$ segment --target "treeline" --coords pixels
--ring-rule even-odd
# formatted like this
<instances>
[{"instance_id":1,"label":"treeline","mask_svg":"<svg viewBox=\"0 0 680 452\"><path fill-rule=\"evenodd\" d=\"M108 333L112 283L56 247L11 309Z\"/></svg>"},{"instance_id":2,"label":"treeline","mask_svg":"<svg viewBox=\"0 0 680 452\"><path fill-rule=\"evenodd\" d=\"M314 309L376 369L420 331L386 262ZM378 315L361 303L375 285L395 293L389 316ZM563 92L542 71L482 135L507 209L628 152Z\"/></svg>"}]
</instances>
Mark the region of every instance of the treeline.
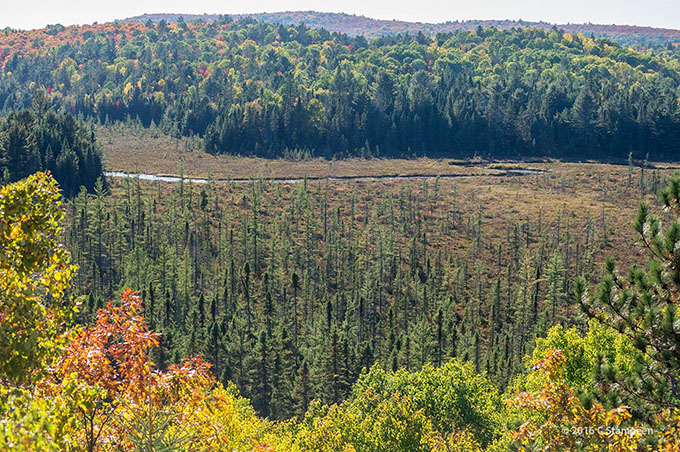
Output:
<instances>
[{"instance_id":1,"label":"treeline","mask_svg":"<svg viewBox=\"0 0 680 452\"><path fill-rule=\"evenodd\" d=\"M77 121L71 113L56 113L47 107L44 97L37 96L32 108L11 113L5 120L0 119L0 182L6 183L22 179L38 171L50 171L59 183L61 188L66 196L73 196L83 186L87 189L93 189L97 180L103 176L102 169L101 152L95 138L94 131L81 122Z\"/></svg>"},{"instance_id":2,"label":"treeline","mask_svg":"<svg viewBox=\"0 0 680 452\"><path fill-rule=\"evenodd\" d=\"M321 28L331 31L374 38L382 36L408 33L413 34L420 32L429 35L466 30L471 31L479 28L516 29L529 27L547 30L554 28L563 29L569 33L608 38L622 45L645 48L667 46L671 47L680 41L680 30L639 26L588 24L553 24L545 22L534 22L521 20L476 20L450 21L439 23L410 22L395 20L376 19L344 13L328 13L313 11L288 11L284 12L245 14L230 14L231 19L251 18L261 22L294 26L302 23L312 28ZM145 14L125 19L126 22L131 21L143 23L150 21L157 23L161 21L175 22L181 18L187 21L200 21L209 22L220 20L224 16L213 14Z\"/></svg>"},{"instance_id":3,"label":"treeline","mask_svg":"<svg viewBox=\"0 0 680 452\"><path fill-rule=\"evenodd\" d=\"M100 186L69 201L67 211L66 243L80 269L75 283L88 297L82 312L84 322L91 322L97 309L126 286L139 288L150 327L163 335L154 361L162 369L188 355L199 354L213 364L213 372L223 382L234 381L260 414L275 420L303 414L314 397L328 403L344 401L362 369L378 363L384 368L415 370L428 363L441 364L454 357L470 363L477 372L485 372L497 387L503 389L523 367L522 357L533 349L534 340L555 324L572 325L571 275L593 276L601 247L609 245L609 227L598 217L581 216L575 221L567 206L554 220L528 214L506 224L487 220L489 208L448 181L430 180L382 190L380 198L373 195L375 188L359 190L318 181L286 185L261 179L234 185L150 184L127 178L113 186L113 196Z\"/></svg>"},{"instance_id":4,"label":"treeline","mask_svg":"<svg viewBox=\"0 0 680 452\"><path fill-rule=\"evenodd\" d=\"M351 155L395 157L416 155L513 157L546 156L574 159L636 158L671 159L677 154L680 141L679 70L678 49L638 52L604 39L592 39L555 30L521 29L499 31L494 28L438 34L399 35L372 40L308 28L258 23L248 18L235 23L223 18L211 23L108 24L0 34L2 73L0 77L0 109L9 110L24 108L38 89L47 90L51 104L99 122L141 120L146 126L154 122L175 134L203 136L207 152L279 157L294 149L329 158Z\"/></svg>"}]
</instances>

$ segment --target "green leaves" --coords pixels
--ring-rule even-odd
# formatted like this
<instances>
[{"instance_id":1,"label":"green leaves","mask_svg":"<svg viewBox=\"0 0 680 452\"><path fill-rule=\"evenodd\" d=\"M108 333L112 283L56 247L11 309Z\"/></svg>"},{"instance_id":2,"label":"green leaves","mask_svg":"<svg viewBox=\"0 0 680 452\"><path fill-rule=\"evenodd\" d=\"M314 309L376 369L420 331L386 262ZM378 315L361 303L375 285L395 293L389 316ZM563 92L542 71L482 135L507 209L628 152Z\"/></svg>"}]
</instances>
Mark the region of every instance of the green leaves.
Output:
<instances>
[{"instance_id":1,"label":"green leaves","mask_svg":"<svg viewBox=\"0 0 680 452\"><path fill-rule=\"evenodd\" d=\"M497 391L484 376L476 374L471 363L464 364L454 359L437 368L427 363L420 371L410 373L403 369L392 373L374 367L367 373L361 376L354 387L348 405L358 407L362 412L371 413L381 401L388 399L393 394L401 394L413 404L416 409L421 409L432 424L433 429L445 435L462 430L469 430L482 445L488 445L496 436L502 423L499 414L502 406Z\"/></svg>"},{"instance_id":2,"label":"green leaves","mask_svg":"<svg viewBox=\"0 0 680 452\"><path fill-rule=\"evenodd\" d=\"M312 405L293 438L294 443L304 450L326 451L345 450L375 452L479 450L480 444L485 446L499 438L503 422L501 415L503 408L496 390L484 376L476 375L471 364L463 364L456 360L452 360L436 368L428 364L419 371L411 373L403 369L395 372L389 372L375 366L362 376L354 386L351 397L340 405L322 406L317 402Z\"/></svg>"},{"instance_id":3,"label":"green leaves","mask_svg":"<svg viewBox=\"0 0 680 452\"><path fill-rule=\"evenodd\" d=\"M2 387L0 391L0 416L2 420L0 424L0 449L16 452L32 452L36 451L57 452L68 450L68 445L71 438L71 430L73 419L63 397L45 395L33 390L19 389L9 389Z\"/></svg>"},{"instance_id":4,"label":"green leaves","mask_svg":"<svg viewBox=\"0 0 680 452\"><path fill-rule=\"evenodd\" d=\"M0 376L16 384L22 384L40 373L59 352L63 339L62 334L71 321L76 308L76 302L66 295L76 268L70 264L70 255L58 242L60 231L59 224L62 218L61 199L55 180L48 174L37 173L24 180L4 187L0 191L0 321Z\"/></svg>"},{"instance_id":5,"label":"green leaves","mask_svg":"<svg viewBox=\"0 0 680 452\"><path fill-rule=\"evenodd\" d=\"M607 260L606 271L592 300L583 300L583 282L577 283L577 292L587 314L614 329L634 346L635 353L628 352L635 364L624 368L611 366L608 379L614 384L606 390L610 394L618 391L621 398L634 409L634 414L654 426L658 412L670 408L680 408L680 394L677 377L680 373L680 324L677 313L680 296L680 224L676 218L680 213L680 173L676 173L660 195L667 211L676 216L664 231L659 217L650 214L648 204L641 203L633 227L638 234L641 243L649 253L648 271L632 268L627 281L618 278L613 261Z\"/></svg>"}]
</instances>

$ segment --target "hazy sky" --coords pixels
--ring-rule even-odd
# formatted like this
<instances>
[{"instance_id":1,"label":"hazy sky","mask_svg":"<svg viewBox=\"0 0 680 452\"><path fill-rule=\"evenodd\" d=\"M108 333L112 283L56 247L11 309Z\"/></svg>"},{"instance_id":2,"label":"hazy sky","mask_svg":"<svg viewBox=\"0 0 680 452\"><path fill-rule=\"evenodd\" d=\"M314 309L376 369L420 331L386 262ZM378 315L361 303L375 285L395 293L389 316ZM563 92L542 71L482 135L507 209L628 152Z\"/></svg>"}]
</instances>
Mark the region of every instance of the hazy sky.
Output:
<instances>
[{"instance_id":1,"label":"hazy sky","mask_svg":"<svg viewBox=\"0 0 680 452\"><path fill-rule=\"evenodd\" d=\"M430 22L443 22L448 20L481 19L509 19L542 20L555 23L591 23L645 25L670 28L680 28L680 0L436 0L412 0L408 1L384 0L373 1L363 0L258 0L242 1L186 0L0 0L0 28L8 27L25 29L42 27L47 24L60 23L64 25L111 21L145 13L163 12L182 13L237 13L268 12L291 10L311 10L359 14L375 18Z\"/></svg>"}]
</instances>

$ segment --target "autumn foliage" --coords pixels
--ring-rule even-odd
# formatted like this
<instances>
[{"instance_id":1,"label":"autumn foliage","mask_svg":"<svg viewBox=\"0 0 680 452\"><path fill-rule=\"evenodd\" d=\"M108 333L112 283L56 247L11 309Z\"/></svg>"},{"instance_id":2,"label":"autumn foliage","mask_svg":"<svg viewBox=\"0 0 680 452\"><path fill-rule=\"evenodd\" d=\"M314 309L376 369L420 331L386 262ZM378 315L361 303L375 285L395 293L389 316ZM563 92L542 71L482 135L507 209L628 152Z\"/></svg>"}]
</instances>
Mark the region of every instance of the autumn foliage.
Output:
<instances>
[{"instance_id":1,"label":"autumn foliage","mask_svg":"<svg viewBox=\"0 0 680 452\"><path fill-rule=\"evenodd\" d=\"M58 241L61 230L59 224L63 217L60 195L55 180L47 173L36 173L28 178L0 189L0 383L22 384L44 371L63 341L62 334L66 329L74 311L75 301L67 296L76 267L70 264L70 255Z\"/></svg>"},{"instance_id":2,"label":"autumn foliage","mask_svg":"<svg viewBox=\"0 0 680 452\"><path fill-rule=\"evenodd\" d=\"M147 395L147 389L152 383L152 364L148 355L150 348L158 346L159 334L150 331L142 315L142 300L128 287L121 296L121 303L114 306L114 302L109 302L106 308L99 311L96 324L80 331L66 349L58 368L58 373L63 379L74 373L79 380L91 385L98 385L111 394L119 393L128 394L138 401Z\"/></svg>"},{"instance_id":3,"label":"autumn foliage","mask_svg":"<svg viewBox=\"0 0 680 452\"><path fill-rule=\"evenodd\" d=\"M638 425L628 423L629 430L622 430L631 417L626 407L618 407L607 411L598 403L593 404L589 409L585 408L564 380L564 367L567 360L561 350L555 349L548 352L544 360L534 363L534 371L542 374L546 377L542 389L536 392L521 392L507 402L523 410L527 419L513 435L515 440L523 445L526 450L532 450L528 445L538 446L545 450L599 450L622 451L636 450L642 428ZM619 431L627 433L615 433Z\"/></svg>"},{"instance_id":4,"label":"autumn foliage","mask_svg":"<svg viewBox=\"0 0 680 452\"><path fill-rule=\"evenodd\" d=\"M616 365L615 372L624 373L637 361L621 359L621 355L632 356L630 339L595 319L584 338L576 329L552 328L544 339L539 339L523 381L516 382L517 392L502 404L500 394L484 373L477 372L471 364L452 359L436 367L428 363L415 370L384 371L378 364L363 372L345 401L328 405L313 400L303 418L278 423L259 417L247 399L240 397L233 383L223 386L212 374L210 366L199 357L190 357L161 370L150 359L161 338L145 321L143 300L129 287L97 313L93 324L75 327L72 320L79 304L68 296L74 269L69 263L69 254L59 245L60 195L50 174L38 174L0 190L0 421L0 450L25 451L219 451L468 452L513 450L595 451L680 450L680 413L669 403L651 416L634 415L626 404L611 405L578 397L583 387L598 385L590 376L607 361ZM669 203L680 206L680 175L676 176L667 194ZM641 349L639 361L653 365L656 355ZM675 334L675 323L666 321L664 335ZM675 233L668 235L669 239L680 239Z\"/></svg>"},{"instance_id":5,"label":"autumn foliage","mask_svg":"<svg viewBox=\"0 0 680 452\"><path fill-rule=\"evenodd\" d=\"M170 366L164 371L155 368L149 354L158 344L159 335L150 330L143 316L143 302L131 289L125 289L120 299L99 310L95 324L78 328L71 323L79 304L67 295L75 268L69 264L69 255L58 242L62 215L61 198L55 181L49 174L37 173L27 179L2 188L0 194L0 449L17 451L140 450L219 450L226 445L229 450L242 450L264 443L265 421L257 419L247 401L239 397L233 387L225 388L215 382L208 364L195 357Z\"/></svg>"},{"instance_id":6,"label":"autumn foliage","mask_svg":"<svg viewBox=\"0 0 680 452\"><path fill-rule=\"evenodd\" d=\"M143 316L143 303L137 293L128 288L122 293L120 303L109 302L105 309L99 310L95 324L77 332L65 350L56 372L60 389L72 399L76 408L76 425L80 427L75 437L76 443L85 444L87 450L134 450L142 444L171 445L195 450L219 450L220 445L250 442L248 430L232 423L237 419L246 418L254 428L265 423L255 419L253 410L238 397L233 389L224 389L210 373L210 365L196 357L171 366L165 371L156 370L148 354L158 343L159 335L150 330Z\"/></svg>"}]
</instances>

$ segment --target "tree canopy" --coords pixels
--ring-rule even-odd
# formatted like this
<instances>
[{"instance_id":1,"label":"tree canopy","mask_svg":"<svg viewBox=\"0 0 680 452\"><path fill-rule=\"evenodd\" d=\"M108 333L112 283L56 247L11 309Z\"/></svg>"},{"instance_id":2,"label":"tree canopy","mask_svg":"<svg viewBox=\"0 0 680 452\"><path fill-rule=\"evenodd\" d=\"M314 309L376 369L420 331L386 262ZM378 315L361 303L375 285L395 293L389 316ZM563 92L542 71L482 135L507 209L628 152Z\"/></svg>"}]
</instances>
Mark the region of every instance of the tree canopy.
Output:
<instances>
[{"instance_id":1,"label":"tree canopy","mask_svg":"<svg viewBox=\"0 0 680 452\"><path fill-rule=\"evenodd\" d=\"M34 101L32 108L13 112L4 120L0 120L0 179L4 182L18 181L38 171L51 171L66 196L74 196L83 185L87 190L92 190L97 180L103 176L101 153L92 130L69 113L59 113L47 108L46 100L43 94L38 94Z\"/></svg>"},{"instance_id":2,"label":"tree canopy","mask_svg":"<svg viewBox=\"0 0 680 452\"><path fill-rule=\"evenodd\" d=\"M328 158L350 155L409 156L415 155L516 157L547 156L574 159L644 157L667 160L678 153L680 63L677 48L637 51L605 39L590 38L557 30L524 29L500 30L490 28L448 33L386 36L372 40L298 26L257 23L247 18L235 23L226 18L209 23L119 23L0 34L0 110L16 110L29 105L37 90L45 89L51 105L101 122L139 120L144 124L159 123L170 133L203 137L207 152L278 157L297 149Z\"/></svg>"}]
</instances>

